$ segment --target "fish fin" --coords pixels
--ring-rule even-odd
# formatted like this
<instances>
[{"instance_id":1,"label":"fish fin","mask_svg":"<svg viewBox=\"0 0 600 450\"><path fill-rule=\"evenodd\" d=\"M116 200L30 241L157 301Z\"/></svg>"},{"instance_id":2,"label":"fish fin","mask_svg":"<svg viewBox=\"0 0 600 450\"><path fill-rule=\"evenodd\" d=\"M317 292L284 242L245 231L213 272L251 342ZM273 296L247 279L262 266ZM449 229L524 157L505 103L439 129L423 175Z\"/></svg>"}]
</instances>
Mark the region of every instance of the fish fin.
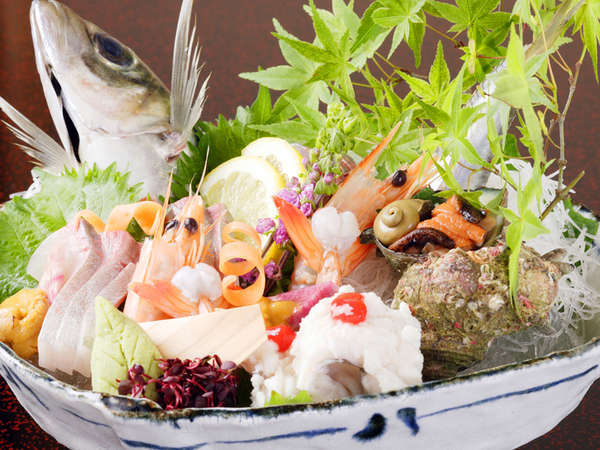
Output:
<instances>
[{"instance_id":1,"label":"fish fin","mask_svg":"<svg viewBox=\"0 0 600 450\"><path fill-rule=\"evenodd\" d=\"M36 163L47 169L57 173L61 172L66 168L71 169L79 166L74 154L71 150L67 150L62 147L53 139L23 115L5 100L4 98L0 97L0 110L4 111L9 118L15 125L4 122L10 130L23 144L17 144L25 153L35 159Z\"/></svg>"},{"instance_id":2,"label":"fish fin","mask_svg":"<svg viewBox=\"0 0 600 450\"><path fill-rule=\"evenodd\" d=\"M208 78L203 82L199 89L200 75L203 65L199 63L200 49L196 41L196 26L190 31L193 4L193 0L183 0L177 27L173 56L173 68L171 84L171 110L170 115L171 125L185 136L189 133L200 118L204 104Z\"/></svg>"}]
</instances>

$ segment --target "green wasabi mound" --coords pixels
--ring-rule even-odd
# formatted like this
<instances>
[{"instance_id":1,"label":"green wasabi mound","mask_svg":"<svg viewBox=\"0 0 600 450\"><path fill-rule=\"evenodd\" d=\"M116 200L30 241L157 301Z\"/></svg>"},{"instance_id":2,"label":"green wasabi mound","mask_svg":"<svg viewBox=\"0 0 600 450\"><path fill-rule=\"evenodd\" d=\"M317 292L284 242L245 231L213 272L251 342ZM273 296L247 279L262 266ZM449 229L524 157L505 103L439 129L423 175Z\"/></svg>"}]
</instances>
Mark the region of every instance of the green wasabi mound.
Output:
<instances>
[{"instance_id":1,"label":"green wasabi mound","mask_svg":"<svg viewBox=\"0 0 600 450\"><path fill-rule=\"evenodd\" d=\"M162 373L158 365L158 359L162 358L160 352L142 328L133 320L127 317L117 309L108 300L98 296L95 301L96 324L95 335L91 358L92 389L97 392L112 394L118 394L118 380L128 379L128 370L134 364L139 364L143 366L146 374L157 379ZM146 387L145 396L156 401L157 396L154 384Z\"/></svg>"}]
</instances>

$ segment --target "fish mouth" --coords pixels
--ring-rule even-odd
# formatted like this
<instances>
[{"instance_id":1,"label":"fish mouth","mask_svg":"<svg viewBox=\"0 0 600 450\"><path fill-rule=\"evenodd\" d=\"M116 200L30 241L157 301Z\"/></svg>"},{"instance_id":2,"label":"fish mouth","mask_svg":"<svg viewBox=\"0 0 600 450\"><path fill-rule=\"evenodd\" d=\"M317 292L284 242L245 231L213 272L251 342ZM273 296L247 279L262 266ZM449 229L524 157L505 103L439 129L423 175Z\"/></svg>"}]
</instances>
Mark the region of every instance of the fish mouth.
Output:
<instances>
[{"instance_id":1,"label":"fish mouth","mask_svg":"<svg viewBox=\"0 0 600 450\"><path fill-rule=\"evenodd\" d=\"M79 151L80 135L72 118L65 107L62 95L63 90L58 77L54 72L49 54L58 50L53 47L60 41L59 32L63 25L69 21L69 13L65 6L53 0L34 0L31 6L30 17L32 36L36 60L36 64L48 106L54 123L64 148L72 150L78 162L80 162ZM45 38L41 39L43 34Z\"/></svg>"},{"instance_id":2,"label":"fish mouth","mask_svg":"<svg viewBox=\"0 0 600 450\"><path fill-rule=\"evenodd\" d=\"M74 123L67 110L63 105L61 109L64 122L72 148L74 156L79 163L81 163L81 159L79 153L79 148L80 138L79 133ZM62 88L60 84L48 66L48 72L52 86L55 92L57 99L61 99Z\"/></svg>"}]
</instances>

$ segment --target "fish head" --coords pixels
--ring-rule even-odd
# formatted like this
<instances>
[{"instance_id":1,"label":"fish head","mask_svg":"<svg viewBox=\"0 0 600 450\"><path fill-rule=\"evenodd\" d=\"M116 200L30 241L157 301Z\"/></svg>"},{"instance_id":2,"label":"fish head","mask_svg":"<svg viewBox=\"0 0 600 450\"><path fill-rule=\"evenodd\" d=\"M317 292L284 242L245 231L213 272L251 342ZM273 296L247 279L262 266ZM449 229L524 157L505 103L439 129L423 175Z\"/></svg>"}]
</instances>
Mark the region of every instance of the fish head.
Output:
<instances>
[{"instance_id":1,"label":"fish head","mask_svg":"<svg viewBox=\"0 0 600 450\"><path fill-rule=\"evenodd\" d=\"M34 0L31 7L30 18L37 66L52 117L64 145L76 146L73 142L73 132L101 134L120 137L151 133L168 133L170 129L170 94L162 82L137 56L132 50L92 23L83 19L68 7L55 0Z\"/></svg>"}]
</instances>

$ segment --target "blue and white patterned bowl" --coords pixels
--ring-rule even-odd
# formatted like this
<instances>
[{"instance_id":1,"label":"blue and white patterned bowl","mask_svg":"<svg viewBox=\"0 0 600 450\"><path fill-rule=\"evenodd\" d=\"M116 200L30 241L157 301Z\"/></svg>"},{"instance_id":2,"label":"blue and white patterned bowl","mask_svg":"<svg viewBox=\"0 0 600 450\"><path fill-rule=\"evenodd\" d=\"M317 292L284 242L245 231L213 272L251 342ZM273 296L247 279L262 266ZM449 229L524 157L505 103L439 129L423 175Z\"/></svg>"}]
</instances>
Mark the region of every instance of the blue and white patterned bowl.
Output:
<instances>
[{"instance_id":1,"label":"blue and white patterned bowl","mask_svg":"<svg viewBox=\"0 0 600 450\"><path fill-rule=\"evenodd\" d=\"M514 448L549 431L577 406L593 382L600 377L600 336L582 346L530 361L383 394L357 397L329 403L252 409L242 408L193 409L165 412L150 402L80 390L57 380L18 357L6 345L0 344L0 372L20 402L40 426L60 442L72 448L149 448L153 449L243 448L357 448L361 447L429 449L434 448ZM591 326L590 336L598 336L600 323Z\"/></svg>"}]
</instances>

